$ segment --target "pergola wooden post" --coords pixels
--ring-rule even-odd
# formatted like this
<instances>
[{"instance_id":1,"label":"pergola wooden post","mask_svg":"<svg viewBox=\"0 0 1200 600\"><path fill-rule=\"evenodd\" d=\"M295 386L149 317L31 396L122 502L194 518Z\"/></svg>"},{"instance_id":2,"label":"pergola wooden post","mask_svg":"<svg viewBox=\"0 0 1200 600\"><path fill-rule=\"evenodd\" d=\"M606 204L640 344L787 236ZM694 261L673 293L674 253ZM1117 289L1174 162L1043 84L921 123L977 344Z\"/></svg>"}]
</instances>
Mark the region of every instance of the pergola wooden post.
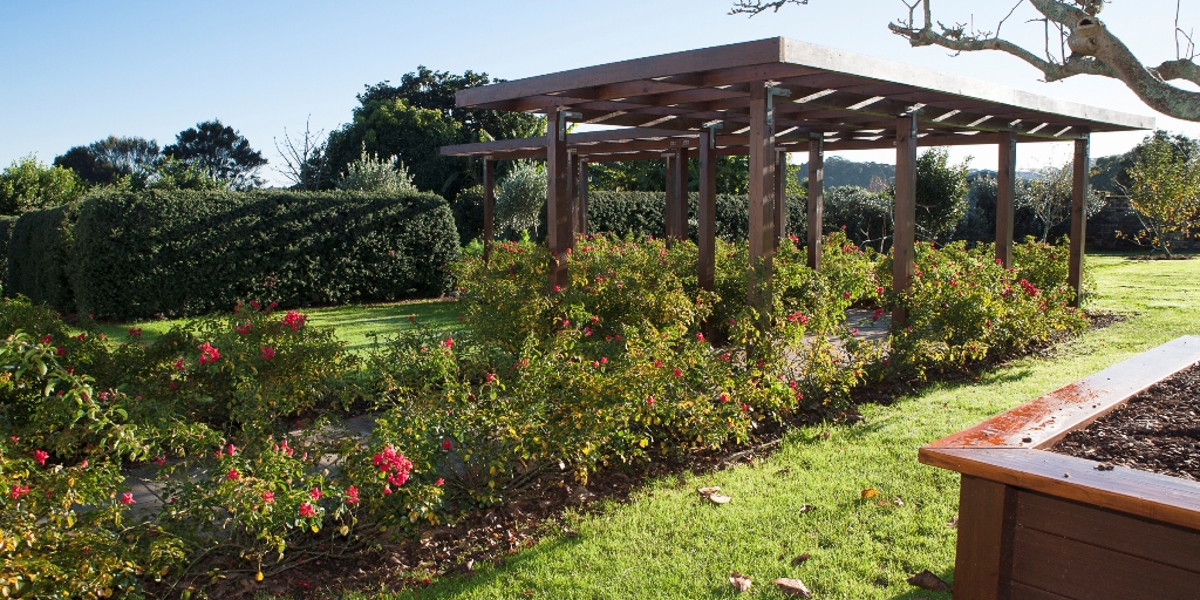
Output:
<instances>
[{"instance_id":1,"label":"pergola wooden post","mask_svg":"<svg viewBox=\"0 0 1200 600\"><path fill-rule=\"evenodd\" d=\"M1088 175L1090 167L1090 134L1084 134L1075 141L1073 190L1071 213L1070 248L1068 284L1075 294L1070 304L1078 308L1083 291L1082 278L1085 256L1086 220L1088 189Z\"/></svg>"},{"instance_id":2,"label":"pergola wooden post","mask_svg":"<svg viewBox=\"0 0 1200 600\"><path fill-rule=\"evenodd\" d=\"M568 147L566 171L567 175L567 190L569 201L569 220L572 237L573 239L578 230L579 212L578 179L576 175L578 166L578 157L576 152Z\"/></svg>"},{"instance_id":3,"label":"pergola wooden post","mask_svg":"<svg viewBox=\"0 0 1200 600\"><path fill-rule=\"evenodd\" d=\"M900 117L896 123L896 149L897 153L895 187L893 254L893 290L899 294L907 294L911 288L915 256L916 178L917 143L917 116L914 112ZM894 323L903 323L907 316L905 309L898 306L893 311L892 319Z\"/></svg>"},{"instance_id":4,"label":"pergola wooden post","mask_svg":"<svg viewBox=\"0 0 1200 600\"><path fill-rule=\"evenodd\" d=\"M699 177L697 214L698 224L698 284L701 289L713 291L715 282L715 207L716 185L716 157L714 151L714 132L706 128L700 133L699 142L698 178Z\"/></svg>"},{"instance_id":5,"label":"pergola wooden post","mask_svg":"<svg viewBox=\"0 0 1200 600\"><path fill-rule=\"evenodd\" d=\"M1006 268L1012 265L1015 210L1016 168L1017 135L1015 131L999 133L999 155L997 177L996 233L995 238L995 257Z\"/></svg>"},{"instance_id":6,"label":"pergola wooden post","mask_svg":"<svg viewBox=\"0 0 1200 600\"><path fill-rule=\"evenodd\" d=\"M589 182L589 163L587 157L577 157L577 169L578 173L576 185L575 206L576 210L575 214L576 220L574 227L575 232L580 235L587 235L588 231L588 204Z\"/></svg>"},{"instance_id":7,"label":"pergola wooden post","mask_svg":"<svg viewBox=\"0 0 1200 600\"><path fill-rule=\"evenodd\" d=\"M679 147L664 155L666 162L666 183L665 234L669 241L681 240L687 237L686 223L687 219L687 200L688 196L687 183L688 176L687 153L686 148Z\"/></svg>"},{"instance_id":8,"label":"pergola wooden post","mask_svg":"<svg viewBox=\"0 0 1200 600\"><path fill-rule=\"evenodd\" d=\"M774 217L775 239L775 248L778 248L787 235L787 209L786 202L788 154L786 150L776 149L777 160L775 176L775 198Z\"/></svg>"},{"instance_id":9,"label":"pergola wooden post","mask_svg":"<svg viewBox=\"0 0 1200 600\"><path fill-rule=\"evenodd\" d=\"M494 237L495 204L494 177L495 166L492 157L484 157L483 162L483 186L484 190L483 203L483 229L482 234L485 248L484 253L485 261L489 261L491 254Z\"/></svg>"},{"instance_id":10,"label":"pergola wooden post","mask_svg":"<svg viewBox=\"0 0 1200 600\"><path fill-rule=\"evenodd\" d=\"M765 309L771 305L771 287L772 263L774 248L774 221L773 217L776 167L773 105L771 91L765 81L758 81L750 84L749 113L749 197L748 201L749 223L749 240L748 301L754 308Z\"/></svg>"},{"instance_id":11,"label":"pergola wooden post","mask_svg":"<svg viewBox=\"0 0 1200 600\"><path fill-rule=\"evenodd\" d=\"M547 111L546 162L548 182L547 195L547 244L552 256L549 271L548 284L552 290L556 287L563 289L569 285L568 260L568 250L571 246L573 239L571 232L568 157L563 110L559 107L552 107Z\"/></svg>"},{"instance_id":12,"label":"pergola wooden post","mask_svg":"<svg viewBox=\"0 0 1200 600\"><path fill-rule=\"evenodd\" d=\"M824 143L823 136L814 135L810 140L809 144L807 206L807 264L809 268L819 271L821 263L821 244L823 227L824 157Z\"/></svg>"}]
</instances>

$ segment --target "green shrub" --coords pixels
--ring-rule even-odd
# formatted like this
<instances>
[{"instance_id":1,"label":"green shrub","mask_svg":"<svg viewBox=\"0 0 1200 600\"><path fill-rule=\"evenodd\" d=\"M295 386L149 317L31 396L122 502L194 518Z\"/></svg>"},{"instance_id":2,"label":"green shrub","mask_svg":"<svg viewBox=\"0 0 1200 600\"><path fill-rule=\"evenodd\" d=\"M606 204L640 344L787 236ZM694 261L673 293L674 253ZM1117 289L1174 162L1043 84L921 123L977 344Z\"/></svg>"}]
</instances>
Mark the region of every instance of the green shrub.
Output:
<instances>
[{"instance_id":1,"label":"green shrub","mask_svg":"<svg viewBox=\"0 0 1200 600\"><path fill-rule=\"evenodd\" d=\"M109 461L84 462L68 466L50 461L37 450L24 451L6 437L0 440L0 526L0 588L4 596L18 598L93 598L102 597L145 598L143 582L162 578L186 560L179 539L161 534L157 526L128 518L128 505L133 501L118 470L119 464Z\"/></svg>"},{"instance_id":2,"label":"green shrub","mask_svg":"<svg viewBox=\"0 0 1200 600\"><path fill-rule=\"evenodd\" d=\"M0 285L7 279L8 267L8 249L12 236L14 226L19 217L11 216L0 216Z\"/></svg>"},{"instance_id":3,"label":"green shrub","mask_svg":"<svg viewBox=\"0 0 1200 600\"><path fill-rule=\"evenodd\" d=\"M610 233L620 237L631 235L638 238L647 236L663 237L665 230L664 218L665 194L656 192L628 192L597 191L589 193L588 206L589 231ZM715 236L726 241L734 242L747 239L749 230L748 201L746 196L720 194L715 197ZM787 201L788 215L787 231L798 236L806 235L806 198L789 197ZM692 192L689 196L689 239L697 240L697 217L698 194Z\"/></svg>"},{"instance_id":4,"label":"green shrub","mask_svg":"<svg viewBox=\"0 0 1200 600\"><path fill-rule=\"evenodd\" d=\"M273 191L242 194L223 192L160 191L139 193L109 192L91 196L81 205L72 270L80 311L107 318L143 318L158 315L196 315L224 309L245 298L273 300L286 307L382 301L439 295L447 290L451 280L449 266L458 255L458 238L448 206L439 196L419 193L400 198L358 193L316 193Z\"/></svg>"},{"instance_id":5,"label":"green shrub","mask_svg":"<svg viewBox=\"0 0 1200 600\"><path fill-rule=\"evenodd\" d=\"M927 371L952 369L990 357L1004 357L1023 351L1036 344L1048 342L1061 335L1080 331L1087 324L1084 316L1068 305L1074 294L1066 282L1068 253L1057 247L1030 241L1014 247L1014 268L1006 269L994 259L994 247L988 244L967 250L965 242L956 242L939 249L927 243L918 243L916 251L916 266L911 293L893 300L908 311L908 320L902 325L894 325L891 337L891 366L893 370L924 377ZM890 261L881 262L880 280L889 277Z\"/></svg>"},{"instance_id":6,"label":"green shrub","mask_svg":"<svg viewBox=\"0 0 1200 600\"><path fill-rule=\"evenodd\" d=\"M13 225L11 239L8 246L8 270L4 292L9 295L23 294L38 303L44 304L64 313L70 313L75 311L74 295L69 276L68 264L73 248L73 237L72 228L77 216L77 205L66 205L58 207L24 213Z\"/></svg>"}]
</instances>

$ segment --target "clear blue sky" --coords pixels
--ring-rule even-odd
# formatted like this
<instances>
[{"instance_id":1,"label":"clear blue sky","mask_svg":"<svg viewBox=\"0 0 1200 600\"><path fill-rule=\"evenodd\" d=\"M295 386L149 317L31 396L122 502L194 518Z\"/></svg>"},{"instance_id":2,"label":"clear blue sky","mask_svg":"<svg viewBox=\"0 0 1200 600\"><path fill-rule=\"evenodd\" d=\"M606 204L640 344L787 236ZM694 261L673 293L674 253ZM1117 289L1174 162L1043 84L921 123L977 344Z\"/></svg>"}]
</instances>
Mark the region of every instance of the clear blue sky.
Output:
<instances>
[{"instance_id":1,"label":"clear blue sky","mask_svg":"<svg viewBox=\"0 0 1200 600\"><path fill-rule=\"evenodd\" d=\"M314 129L331 130L348 121L363 85L397 79L421 65L457 73L469 69L511 79L654 54L777 36L788 37L970 77L1046 95L1131 112L1153 114L1117 81L1079 77L1052 85L1040 82L1038 72L1013 58L994 52L955 56L936 48L915 49L886 30L888 22L906 13L899 0L819 0L756 17L728 16L729 0L506 0L317 2L309 0L171 1L1 0L0 15L0 167L32 152L46 163L69 148L114 134L153 138L163 145L173 142L176 132L215 117L239 130L274 164L280 161L272 140L302 129L309 114ZM1168 0L1117 0L1100 15L1147 63L1174 58L1173 24L1175 3ZM990 30L1011 6L1010 2L935 2L943 21L973 22ZM1035 168L1070 158L1066 144L1022 145L1020 168ZM1003 27L1005 33L1036 48L1042 45L1040 25L1024 23L1032 11L1025 8ZM1141 134L1107 134L1094 137L1093 156L1123 152L1141 139ZM955 157L975 154L974 167L995 166L993 149L955 149ZM1158 116L1159 127L1200 137L1200 126ZM854 160L893 161L888 152L846 154ZM1200 26L1200 7L1187 3L1184 24ZM276 183L283 181L268 165L263 174Z\"/></svg>"}]
</instances>

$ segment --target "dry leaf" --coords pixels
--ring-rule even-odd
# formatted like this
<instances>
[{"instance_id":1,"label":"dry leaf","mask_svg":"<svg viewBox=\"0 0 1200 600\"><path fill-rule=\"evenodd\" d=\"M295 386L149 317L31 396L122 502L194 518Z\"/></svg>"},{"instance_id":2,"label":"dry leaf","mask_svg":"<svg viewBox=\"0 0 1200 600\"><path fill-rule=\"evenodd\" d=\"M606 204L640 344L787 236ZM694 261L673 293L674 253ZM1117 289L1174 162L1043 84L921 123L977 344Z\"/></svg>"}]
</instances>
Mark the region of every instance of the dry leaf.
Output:
<instances>
[{"instance_id":1,"label":"dry leaf","mask_svg":"<svg viewBox=\"0 0 1200 600\"><path fill-rule=\"evenodd\" d=\"M811 558L811 554L808 553L804 553L797 556L793 559L791 564L794 566L799 566Z\"/></svg>"},{"instance_id":2,"label":"dry leaf","mask_svg":"<svg viewBox=\"0 0 1200 600\"><path fill-rule=\"evenodd\" d=\"M791 473L791 469L789 468L783 468L783 469L776 470L775 475L780 476L785 475Z\"/></svg>"},{"instance_id":3,"label":"dry leaf","mask_svg":"<svg viewBox=\"0 0 1200 600\"><path fill-rule=\"evenodd\" d=\"M822 438L825 440L829 439L831 434L830 430L824 430L822 434Z\"/></svg>"},{"instance_id":4,"label":"dry leaf","mask_svg":"<svg viewBox=\"0 0 1200 600\"><path fill-rule=\"evenodd\" d=\"M897 497L893 499L893 504L894 504L898 507L904 507L905 505L901 498Z\"/></svg>"},{"instance_id":5,"label":"dry leaf","mask_svg":"<svg viewBox=\"0 0 1200 600\"><path fill-rule=\"evenodd\" d=\"M793 596L807 599L812 597L811 593L799 579L789 578L779 578L772 581L785 596Z\"/></svg>"},{"instance_id":6,"label":"dry leaf","mask_svg":"<svg viewBox=\"0 0 1200 600\"><path fill-rule=\"evenodd\" d=\"M721 491L721 487L701 487L696 490L698 494L704 497L710 496L713 494Z\"/></svg>"},{"instance_id":7,"label":"dry leaf","mask_svg":"<svg viewBox=\"0 0 1200 600\"><path fill-rule=\"evenodd\" d=\"M872 499L880 496L880 492L874 488L869 488L861 491L860 495L862 499Z\"/></svg>"},{"instance_id":8,"label":"dry leaf","mask_svg":"<svg viewBox=\"0 0 1200 600\"><path fill-rule=\"evenodd\" d=\"M957 529L958 525L958 516L956 515L950 521L946 523L946 527L951 528Z\"/></svg>"},{"instance_id":9,"label":"dry leaf","mask_svg":"<svg viewBox=\"0 0 1200 600\"><path fill-rule=\"evenodd\" d=\"M726 504L731 501L731 497L718 494L714 494L707 496L707 499L716 504Z\"/></svg>"},{"instance_id":10,"label":"dry leaf","mask_svg":"<svg viewBox=\"0 0 1200 600\"><path fill-rule=\"evenodd\" d=\"M815 510L816 508L815 506L808 504L804 504L800 507L799 512L801 514Z\"/></svg>"},{"instance_id":11,"label":"dry leaf","mask_svg":"<svg viewBox=\"0 0 1200 600\"><path fill-rule=\"evenodd\" d=\"M752 585L752 580L738 572L735 571L730 574L729 581L734 590L740 593L748 591Z\"/></svg>"},{"instance_id":12,"label":"dry leaf","mask_svg":"<svg viewBox=\"0 0 1200 600\"><path fill-rule=\"evenodd\" d=\"M932 591L944 592L948 592L952 591L951 586L934 574L928 570L924 570L919 573L907 579L908 583L914 586Z\"/></svg>"}]
</instances>

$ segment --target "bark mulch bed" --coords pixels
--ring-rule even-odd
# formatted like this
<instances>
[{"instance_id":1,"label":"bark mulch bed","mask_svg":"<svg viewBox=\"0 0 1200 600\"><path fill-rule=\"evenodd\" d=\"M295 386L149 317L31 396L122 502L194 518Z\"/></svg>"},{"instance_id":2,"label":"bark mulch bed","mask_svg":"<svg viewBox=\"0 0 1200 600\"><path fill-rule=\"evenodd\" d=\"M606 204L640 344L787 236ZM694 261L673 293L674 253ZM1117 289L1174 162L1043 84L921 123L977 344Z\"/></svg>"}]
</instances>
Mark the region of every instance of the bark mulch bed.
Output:
<instances>
[{"instance_id":1,"label":"bark mulch bed","mask_svg":"<svg viewBox=\"0 0 1200 600\"><path fill-rule=\"evenodd\" d=\"M1200 362L1136 395L1126 403L1084 429L1073 432L1051 449L1055 452L1102 462L1097 468L1119 465L1193 480L1200 481Z\"/></svg>"}]
</instances>

